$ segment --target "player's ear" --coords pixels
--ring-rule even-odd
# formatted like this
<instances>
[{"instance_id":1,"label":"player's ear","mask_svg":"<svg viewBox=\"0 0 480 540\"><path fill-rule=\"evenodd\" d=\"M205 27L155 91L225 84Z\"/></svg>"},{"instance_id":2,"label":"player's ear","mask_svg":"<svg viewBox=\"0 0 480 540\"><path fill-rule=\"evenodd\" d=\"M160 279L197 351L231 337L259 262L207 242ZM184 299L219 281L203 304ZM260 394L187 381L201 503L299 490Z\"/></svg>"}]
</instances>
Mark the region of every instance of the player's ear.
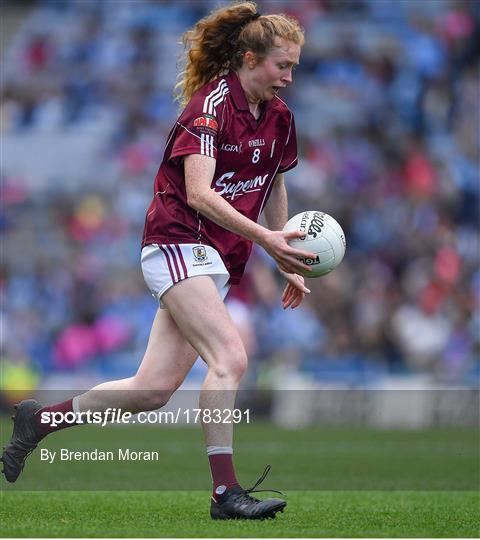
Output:
<instances>
[{"instance_id":1,"label":"player's ear","mask_svg":"<svg viewBox=\"0 0 480 540\"><path fill-rule=\"evenodd\" d=\"M244 55L244 64L248 67L246 68L252 69L258 64L255 53L251 51L247 51Z\"/></svg>"}]
</instances>

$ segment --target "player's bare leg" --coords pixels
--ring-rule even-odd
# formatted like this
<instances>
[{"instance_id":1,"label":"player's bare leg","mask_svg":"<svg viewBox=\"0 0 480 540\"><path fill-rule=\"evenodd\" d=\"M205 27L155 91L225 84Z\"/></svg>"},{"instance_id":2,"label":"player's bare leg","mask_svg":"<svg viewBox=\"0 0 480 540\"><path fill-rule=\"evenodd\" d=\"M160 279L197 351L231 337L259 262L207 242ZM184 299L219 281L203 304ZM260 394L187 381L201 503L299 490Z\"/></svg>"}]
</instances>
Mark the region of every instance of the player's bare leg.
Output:
<instances>
[{"instance_id":1,"label":"player's bare leg","mask_svg":"<svg viewBox=\"0 0 480 540\"><path fill-rule=\"evenodd\" d=\"M125 379L106 382L95 387L78 397L78 411L104 411L109 407L115 407L135 413L141 411L152 410L162 407L181 384L190 370L198 355L196 351L185 338L180 331L167 310L158 309L152 327L146 351L140 366L135 376Z\"/></svg>"},{"instance_id":2,"label":"player's bare leg","mask_svg":"<svg viewBox=\"0 0 480 540\"><path fill-rule=\"evenodd\" d=\"M162 299L183 334L202 357L208 365L208 371L201 390L200 407L204 413L209 410L230 411L234 408L236 392L248 363L247 356L240 336L220 296L212 278L208 276L196 276L182 281L167 291ZM214 485L214 491L211 512L212 517L216 519L242 518L247 519L261 519L275 516L276 511L282 511L286 504L282 499L270 499L259 501L249 495L250 490L243 490L238 484L232 463L233 424L225 422L202 422Z\"/></svg>"},{"instance_id":3,"label":"player's bare leg","mask_svg":"<svg viewBox=\"0 0 480 540\"><path fill-rule=\"evenodd\" d=\"M163 301L172 315L181 331L202 357L208 365L208 371L202 387L200 402L201 407L207 409L233 409L237 389L248 362L242 341L212 279L208 276L196 276L180 282L163 296ZM233 437L232 425L225 423L216 424L204 422L203 427L206 445L231 446Z\"/></svg>"},{"instance_id":4,"label":"player's bare leg","mask_svg":"<svg viewBox=\"0 0 480 540\"><path fill-rule=\"evenodd\" d=\"M176 324L166 310L158 310L153 323L147 348L141 364L135 376L124 379L101 384L77 398L76 411L80 412L89 410L102 412L110 407L132 412L155 409L163 406L182 382L194 363L197 353L180 332ZM43 407L35 400L28 400L21 403L16 411L14 419L14 429L11 441L6 446L2 455L3 471L8 481L15 482L24 467L26 457L32 452L43 437L49 433L70 425L64 422L56 426L40 425L38 413L50 409L66 412L72 411L72 400L50 407Z\"/></svg>"}]
</instances>

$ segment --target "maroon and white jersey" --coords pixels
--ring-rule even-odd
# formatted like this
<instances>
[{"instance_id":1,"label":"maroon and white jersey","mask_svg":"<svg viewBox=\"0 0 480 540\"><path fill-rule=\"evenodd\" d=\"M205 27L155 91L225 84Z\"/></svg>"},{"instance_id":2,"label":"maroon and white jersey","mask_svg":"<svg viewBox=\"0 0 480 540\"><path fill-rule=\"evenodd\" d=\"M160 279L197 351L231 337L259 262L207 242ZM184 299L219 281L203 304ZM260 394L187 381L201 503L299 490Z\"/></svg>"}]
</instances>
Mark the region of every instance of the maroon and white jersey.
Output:
<instances>
[{"instance_id":1,"label":"maroon and white jersey","mask_svg":"<svg viewBox=\"0 0 480 540\"><path fill-rule=\"evenodd\" d=\"M297 151L295 127L293 115L284 102L276 96L271 101L262 103L260 116L257 121L250 112L247 100L238 78L233 71L202 87L196 92L174 126L168 138L163 160L155 179L153 200L147 212L142 245L195 243L210 245L219 252L231 276L230 283L239 283L252 248L252 242L220 226L187 205L183 157L190 154L202 154L216 159L216 168L211 187L238 211L253 221L257 221L270 195L275 176L292 168L297 165Z\"/></svg>"}]
</instances>

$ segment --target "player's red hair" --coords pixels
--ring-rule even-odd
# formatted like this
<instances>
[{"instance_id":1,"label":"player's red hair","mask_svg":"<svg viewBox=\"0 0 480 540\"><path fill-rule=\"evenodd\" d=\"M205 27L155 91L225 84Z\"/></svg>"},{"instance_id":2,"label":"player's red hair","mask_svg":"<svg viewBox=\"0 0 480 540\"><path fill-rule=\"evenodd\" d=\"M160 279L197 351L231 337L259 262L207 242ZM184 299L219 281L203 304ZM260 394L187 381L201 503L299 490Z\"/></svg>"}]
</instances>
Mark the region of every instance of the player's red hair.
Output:
<instances>
[{"instance_id":1,"label":"player's red hair","mask_svg":"<svg viewBox=\"0 0 480 540\"><path fill-rule=\"evenodd\" d=\"M290 16L283 14L258 15L255 2L241 2L217 9L196 23L196 25L182 35L182 42L185 48L185 69L179 75L179 81L175 87L180 104L183 108L199 88L228 70L238 70L243 62L244 53L249 50L254 52L259 61L265 58L274 44L275 37L284 38L303 47L304 41L304 33L298 22Z\"/></svg>"}]
</instances>

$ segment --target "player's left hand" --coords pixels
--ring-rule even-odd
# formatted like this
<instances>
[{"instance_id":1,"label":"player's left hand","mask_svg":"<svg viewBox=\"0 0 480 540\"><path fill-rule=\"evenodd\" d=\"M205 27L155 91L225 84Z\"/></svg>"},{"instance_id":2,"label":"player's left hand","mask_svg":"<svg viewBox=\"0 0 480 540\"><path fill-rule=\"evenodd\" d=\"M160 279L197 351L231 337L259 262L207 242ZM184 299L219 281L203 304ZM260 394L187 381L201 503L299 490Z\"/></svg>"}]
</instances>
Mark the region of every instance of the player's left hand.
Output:
<instances>
[{"instance_id":1,"label":"player's left hand","mask_svg":"<svg viewBox=\"0 0 480 540\"><path fill-rule=\"evenodd\" d=\"M283 272L281 272L287 281L287 284L282 295L282 299L283 309L290 307L293 309L299 306L303 300L306 294L312 292L304 285L304 277L300 275Z\"/></svg>"}]
</instances>

